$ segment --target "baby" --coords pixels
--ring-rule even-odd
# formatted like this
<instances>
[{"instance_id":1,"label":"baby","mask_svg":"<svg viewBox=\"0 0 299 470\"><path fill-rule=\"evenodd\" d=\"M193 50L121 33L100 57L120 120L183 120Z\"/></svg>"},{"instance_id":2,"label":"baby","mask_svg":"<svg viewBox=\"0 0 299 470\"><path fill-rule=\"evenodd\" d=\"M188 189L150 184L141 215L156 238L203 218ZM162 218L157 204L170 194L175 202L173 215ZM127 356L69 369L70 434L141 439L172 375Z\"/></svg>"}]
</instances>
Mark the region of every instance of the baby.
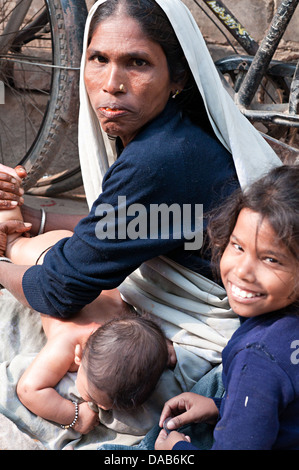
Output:
<instances>
[{"instance_id":1,"label":"baby","mask_svg":"<svg viewBox=\"0 0 299 470\"><path fill-rule=\"evenodd\" d=\"M92 410L87 402L91 402L103 409L129 409L141 405L150 396L168 362L168 352L166 340L162 331L152 320L136 314L131 307L122 300L117 289L106 291L85 307L71 320L61 320L41 314L42 324L47 340L46 344L22 376L17 386L17 393L20 400L30 411L43 418L59 424L64 428L71 428L83 434L89 433L98 423L98 413ZM72 232L65 230L58 230L45 233L32 238L27 237L20 233L15 233L7 236L7 245L5 255L17 264L31 265L42 262L47 250L62 238L72 236ZM57 393L55 387L68 371L77 371L77 389L82 399L79 404L64 398ZM13 210L0 211L0 223L13 219L22 220L21 210L17 205ZM18 170L20 177L23 170Z\"/></svg>"},{"instance_id":2,"label":"baby","mask_svg":"<svg viewBox=\"0 0 299 470\"><path fill-rule=\"evenodd\" d=\"M114 409L131 409L140 405L150 396L167 364L168 354L165 338L159 326L149 319L134 314L128 315L123 311L123 316L108 321L101 326L85 318L83 310L74 321L62 321L42 314L42 320L45 333L47 337L47 343L22 376L17 386L17 393L20 400L28 409L37 415L59 424L64 428L71 428L83 434L90 432L98 423L98 414L89 407L90 402L105 410ZM77 370L77 389L82 399L79 404L62 397L54 388L67 372ZM101 317L101 311L105 312L106 297L101 295L96 301L97 318Z\"/></svg>"}]
</instances>

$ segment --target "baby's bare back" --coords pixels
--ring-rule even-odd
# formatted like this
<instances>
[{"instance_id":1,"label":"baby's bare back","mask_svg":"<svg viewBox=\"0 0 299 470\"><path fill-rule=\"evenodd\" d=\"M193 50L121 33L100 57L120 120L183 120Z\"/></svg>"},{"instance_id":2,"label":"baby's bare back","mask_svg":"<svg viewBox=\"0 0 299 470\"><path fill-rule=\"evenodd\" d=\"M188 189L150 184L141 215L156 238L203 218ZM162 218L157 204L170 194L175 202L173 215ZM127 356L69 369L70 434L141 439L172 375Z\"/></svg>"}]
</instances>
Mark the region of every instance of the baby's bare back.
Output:
<instances>
[{"instance_id":1,"label":"baby's bare back","mask_svg":"<svg viewBox=\"0 0 299 470\"><path fill-rule=\"evenodd\" d=\"M67 320L63 320L52 317L48 315L41 314L43 328L48 340L59 335L63 335L65 340L72 342L74 344L83 344L91 333L100 326L112 319L132 314L131 310L127 304L121 299L118 289L113 289L108 291L104 291L91 303L86 306L71 319Z\"/></svg>"}]
</instances>

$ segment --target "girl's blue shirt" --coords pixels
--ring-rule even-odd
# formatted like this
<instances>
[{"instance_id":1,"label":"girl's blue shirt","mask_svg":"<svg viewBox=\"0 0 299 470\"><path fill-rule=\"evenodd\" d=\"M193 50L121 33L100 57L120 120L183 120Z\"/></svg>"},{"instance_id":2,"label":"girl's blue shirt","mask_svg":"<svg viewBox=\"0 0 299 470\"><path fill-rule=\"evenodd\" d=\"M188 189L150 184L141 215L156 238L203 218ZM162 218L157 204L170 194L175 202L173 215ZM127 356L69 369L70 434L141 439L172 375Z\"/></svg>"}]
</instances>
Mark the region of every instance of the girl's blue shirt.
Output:
<instances>
[{"instance_id":1,"label":"girl's blue shirt","mask_svg":"<svg viewBox=\"0 0 299 470\"><path fill-rule=\"evenodd\" d=\"M298 308L292 306L284 310L266 314L245 320L234 334L223 351L223 382L226 392L224 398L215 400L220 412L220 418L214 430L215 441L212 450L299 450L299 323ZM196 449L188 443L181 441L174 446L174 450L183 449Z\"/></svg>"}]
</instances>

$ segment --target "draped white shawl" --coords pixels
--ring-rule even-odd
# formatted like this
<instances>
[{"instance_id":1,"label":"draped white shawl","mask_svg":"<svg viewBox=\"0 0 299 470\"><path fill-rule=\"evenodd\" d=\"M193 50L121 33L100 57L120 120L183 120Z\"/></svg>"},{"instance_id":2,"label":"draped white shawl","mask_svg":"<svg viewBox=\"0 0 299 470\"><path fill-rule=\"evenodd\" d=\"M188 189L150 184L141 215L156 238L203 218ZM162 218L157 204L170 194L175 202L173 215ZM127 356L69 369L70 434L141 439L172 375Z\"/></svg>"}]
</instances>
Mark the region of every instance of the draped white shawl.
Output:
<instances>
[{"instance_id":1,"label":"draped white shawl","mask_svg":"<svg viewBox=\"0 0 299 470\"><path fill-rule=\"evenodd\" d=\"M125 299L141 311L148 311L159 317L167 335L174 343L178 359L175 374L184 389L188 389L214 364L221 362L221 352L233 332L238 326L238 321L228 305L225 291L216 284L164 257L160 257L145 263L126 280L119 288ZM271 148L238 109L224 87L197 25L187 7L179 0L156 0L167 15L177 36L204 101L205 107L216 136L231 153L241 187L244 188L271 168L280 164L280 160ZM110 143L101 129L95 114L92 109L86 91L83 77L85 64L88 32L91 19L98 6L107 0L98 0L90 10L86 24L81 69L79 131L79 153L85 192L90 207L101 192L101 184L103 176L115 157Z\"/></svg>"}]
</instances>

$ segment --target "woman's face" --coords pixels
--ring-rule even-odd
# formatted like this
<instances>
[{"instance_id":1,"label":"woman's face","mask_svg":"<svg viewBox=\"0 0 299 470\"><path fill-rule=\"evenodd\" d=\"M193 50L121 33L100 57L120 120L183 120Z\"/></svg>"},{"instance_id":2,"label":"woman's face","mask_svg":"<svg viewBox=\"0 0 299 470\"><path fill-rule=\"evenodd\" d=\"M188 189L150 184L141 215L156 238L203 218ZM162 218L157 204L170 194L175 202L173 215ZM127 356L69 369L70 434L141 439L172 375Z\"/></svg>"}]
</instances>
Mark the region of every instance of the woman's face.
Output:
<instances>
[{"instance_id":1,"label":"woman's face","mask_svg":"<svg viewBox=\"0 0 299 470\"><path fill-rule=\"evenodd\" d=\"M120 137L124 145L128 144L145 124L162 112L171 94L178 87L171 83L168 68L166 57L160 45L146 38L137 22L132 17L122 14L110 17L99 24L94 33L88 48L84 75L87 92L92 106L104 131L110 135Z\"/></svg>"}]
</instances>

